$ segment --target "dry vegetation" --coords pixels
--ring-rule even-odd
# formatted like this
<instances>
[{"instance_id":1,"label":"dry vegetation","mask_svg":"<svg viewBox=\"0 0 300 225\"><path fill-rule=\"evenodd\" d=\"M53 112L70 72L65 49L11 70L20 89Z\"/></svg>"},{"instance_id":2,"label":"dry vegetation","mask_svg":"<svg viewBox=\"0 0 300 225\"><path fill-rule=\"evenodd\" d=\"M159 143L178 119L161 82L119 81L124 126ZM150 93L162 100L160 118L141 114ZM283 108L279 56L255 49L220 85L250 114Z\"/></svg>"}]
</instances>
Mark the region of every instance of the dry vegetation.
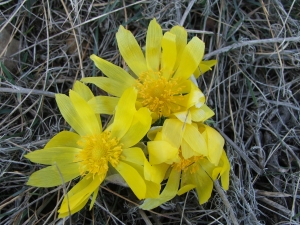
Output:
<instances>
[{"instance_id":1,"label":"dry vegetation","mask_svg":"<svg viewBox=\"0 0 300 225\"><path fill-rule=\"evenodd\" d=\"M4 0L0 2L0 31L9 33L6 46L14 46L11 54L4 54L8 49L0 49L1 64L0 71L0 224L165 224L299 224L300 210L299 174L300 162L300 103L300 52L300 5L299 1L263 0L240 0L156 1L109 1L93 0L79 1L75 0L63 1ZM196 35L206 42L206 59L218 58L218 65L199 79L199 85L207 97L207 104L215 110L216 114L209 123L219 130L226 140L225 149L231 162L230 189L225 193L216 182L210 202L199 206L195 192L180 196L150 212L137 209L139 202L128 189L111 184L106 184L101 188L96 204L92 210L88 210L89 204L80 212L65 220L57 219L56 211L62 199L63 193L72 186L72 182L63 187L51 188L38 188L26 186L29 175L42 167L31 163L23 157L25 153L41 148L55 134L69 127L62 118L54 100L54 93L68 93L75 80L85 76L101 75L88 56L94 53L119 65L124 65L116 45L115 34L120 24L128 27L143 46L145 42L145 34L149 21L155 17L165 30L176 24L181 24L187 29L190 37ZM93 87L94 93L101 94L100 90Z\"/></svg>"}]
</instances>

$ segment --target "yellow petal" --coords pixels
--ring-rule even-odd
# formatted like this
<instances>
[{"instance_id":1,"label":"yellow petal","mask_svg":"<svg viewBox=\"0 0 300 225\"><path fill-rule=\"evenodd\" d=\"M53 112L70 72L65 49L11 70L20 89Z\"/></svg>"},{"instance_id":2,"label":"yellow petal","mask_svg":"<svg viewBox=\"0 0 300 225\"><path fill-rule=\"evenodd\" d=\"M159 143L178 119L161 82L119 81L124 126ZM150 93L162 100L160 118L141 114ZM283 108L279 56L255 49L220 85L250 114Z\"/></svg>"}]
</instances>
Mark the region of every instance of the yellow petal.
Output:
<instances>
[{"instance_id":1,"label":"yellow petal","mask_svg":"<svg viewBox=\"0 0 300 225\"><path fill-rule=\"evenodd\" d=\"M213 67L217 62L217 60L210 60L206 61L201 61L198 67L194 73L195 78L197 78L201 75L208 71L209 69L210 71L212 66Z\"/></svg>"},{"instance_id":2,"label":"yellow petal","mask_svg":"<svg viewBox=\"0 0 300 225\"><path fill-rule=\"evenodd\" d=\"M181 120L175 119L168 119L164 121L164 122L162 130L162 138L163 140L168 142L178 149L180 146L184 130L185 130L185 124L180 121Z\"/></svg>"},{"instance_id":3,"label":"yellow petal","mask_svg":"<svg viewBox=\"0 0 300 225\"><path fill-rule=\"evenodd\" d=\"M144 168L145 168L144 172L144 176L146 180L151 181L155 183L156 183L160 184L164 178L167 171L170 166L169 164L164 163L156 165L151 166L151 165L149 162L145 161L144 164Z\"/></svg>"},{"instance_id":4,"label":"yellow petal","mask_svg":"<svg viewBox=\"0 0 300 225\"><path fill-rule=\"evenodd\" d=\"M174 114L178 120L179 119L182 122L184 123L191 124L192 120L192 119L191 115L190 110L185 110L187 111L183 111L174 113Z\"/></svg>"},{"instance_id":5,"label":"yellow petal","mask_svg":"<svg viewBox=\"0 0 300 225\"><path fill-rule=\"evenodd\" d=\"M73 90L81 96L85 101L89 101L90 99L94 97L94 96L92 92L89 88L89 87L82 83L83 82L77 81L76 81L73 87Z\"/></svg>"},{"instance_id":6,"label":"yellow petal","mask_svg":"<svg viewBox=\"0 0 300 225\"><path fill-rule=\"evenodd\" d=\"M195 122L203 122L215 115L214 111L209 108L206 104L204 104L199 108L194 107L190 108L191 119Z\"/></svg>"},{"instance_id":7,"label":"yellow petal","mask_svg":"<svg viewBox=\"0 0 300 225\"><path fill-rule=\"evenodd\" d=\"M193 173L194 182L196 185L196 189L198 196L200 205L206 202L207 202L211 195L213 187L213 181L211 177L212 170L214 167L208 160L204 159L197 163L199 163L203 169L198 169L194 175Z\"/></svg>"},{"instance_id":8,"label":"yellow petal","mask_svg":"<svg viewBox=\"0 0 300 225\"><path fill-rule=\"evenodd\" d=\"M100 176L95 175L94 177L90 175L87 175L72 188L67 194L64 198L60 208L58 211L61 215L68 214L69 210L70 210L71 215L78 211L84 206L87 201L86 199L97 189L102 182L103 181L100 177Z\"/></svg>"},{"instance_id":9,"label":"yellow petal","mask_svg":"<svg viewBox=\"0 0 300 225\"><path fill-rule=\"evenodd\" d=\"M99 133L102 131L102 127L101 120L99 124L99 120L95 114L93 110L85 100L75 92L71 90L70 89L69 95L72 103L77 112L80 117L80 120L78 117L80 124L81 128L83 129L86 134L92 134Z\"/></svg>"},{"instance_id":10,"label":"yellow petal","mask_svg":"<svg viewBox=\"0 0 300 225\"><path fill-rule=\"evenodd\" d=\"M124 85L125 87L125 89L129 87L132 87L135 83L135 79L128 73L123 69L122 68L111 63L93 54L89 57L94 61L95 64L105 75L113 80L118 82ZM83 78L82 81L83 81L87 78Z\"/></svg>"},{"instance_id":11,"label":"yellow petal","mask_svg":"<svg viewBox=\"0 0 300 225\"><path fill-rule=\"evenodd\" d=\"M182 96L174 96L173 99L173 103L180 106L185 107L183 108L187 109L191 107L194 106L198 108L202 106L203 105L205 101L205 97L203 93L201 91L192 81L188 80L189 81L185 83L188 87L189 85L189 90ZM178 110L177 111L178 113Z\"/></svg>"},{"instance_id":12,"label":"yellow petal","mask_svg":"<svg viewBox=\"0 0 300 225\"><path fill-rule=\"evenodd\" d=\"M188 43L184 49L178 68L174 76L174 77L183 79L184 80L188 79L193 73L196 69L203 57L205 48L204 42L202 42L199 38L195 37L193 37L193 39Z\"/></svg>"},{"instance_id":13,"label":"yellow petal","mask_svg":"<svg viewBox=\"0 0 300 225\"><path fill-rule=\"evenodd\" d=\"M133 118L136 112L135 103L137 96L137 92L135 88L129 88L124 92L117 105L113 123L111 128L111 132L112 136L120 139L123 137L130 127L132 123Z\"/></svg>"},{"instance_id":14,"label":"yellow petal","mask_svg":"<svg viewBox=\"0 0 300 225\"><path fill-rule=\"evenodd\" d=\"M157 133L162 130L162 127L160 126L152 126L149 131L148 130L147 136L149 140L154 140Z\"/></svg>"},{"instance_id":15,"label":"yellow petal","mask_svg":"<svg viewBox=\"0 0 300 225\"><path fill-rule=\"evenodd\" d=\"M187 170L183 170L181 176L181 181L180 188L177 193L179 195L181 195L192 189L196 187L196 184L194 180L194 175L195 171L194 170L192 174L191 171L191 167L195 165L195 164L194 164L187 168ZM202 168L197 166L199 164L196 164L196 170L197 169L201 169L202 171Z\"/></svg>"},{"instance_id":16,"label":"yellow petal","mask_svg":"<svg viewBox=\"0 0 300 225\"><path fill-rule=\"evenodd\" d=\"M178 156L178 148L175 147L170 144L166 141L150 141L146 144L148 145L149 158L149 162L153 165L161 164L162 163L166 163L170 164L177 160Z\"/></svg>"},{"instance_id":17,"label":"yellow petal","mask_svg":"<svg viewBox=\"0 0 300 225\"><path fill-rule=\"evenodd\" d=\"M80 200L82 201L74 207L72 208L72 214L71 213L71 212L69 212L59 213L58 218L64 218L68 216L71 216L73 214L74 214L79 211L85 206L89 199L89 197L87 194L84 199Z\"/></svg>"},{"instance_id":18,"label":"yellow petal","mask_svg":"<svg viewBox=\"0 0 300 225\"><path fill-rule=\"evenodd\" d=\"M146 59L147 65L149 70L158 71L159 69L161 50L161 49L162 30L160 26L156 21L154 18L150 23L147 31L146 42Z\"/></svg>"},{"instance_id":19,"label":"yellow petal","mask_svg":"<svg viewBox=\"0 0 300 225\"><path fill-rule=\"evenodd\" d=\"M57 134L48 142L44 148L61 147L69 147L80 148L80 147L77 143L80 139L81 137L77 134L73 132L67 131L62 131Z\"/></svg>"},{"instance_id":20,"label":"yellow petal","mask_svg":"<svg viewBox=\"0 0 300 225\"><path fill-rule=\"evenodd\" d=\"M92 200L91 201L89 210L91 210L96 200L98 194L99 188L101 186L99 186L94 190Z\"/></svg>"},{"instance_id":21,"label":"yellow petal","mask_svg":"<svg viewBox=\"0 0 300 225\"><path fill-rule=\"evenodd\" d=\"M224 150L223 150L221 158L220 162L221 160L223 164L221 174L220 172L221 177L222 187L225 189L223 190L228 190L229 186L229 180L230 164L226 154Z\"/></svg>"},{"instance_id":22,"label":"yellow petal","mask_svg":"<svg viewBox=\"0 0 300 225\"><path fill-rule=\"evenodd\" d=\"M162 42L162 50L163 48L162 57L162 68L163 76L167 79L169 79L171 76L174 70L174 68L177 56L176 47L176 35L173 34L169 32L166 32L163 37Z\"/></svg>"},{"instance_id":23,"label":"yellow petal","mask_svg":"<svg viewBox=\"0 0 300 225\"><path fill-rule=\"evenodd\" d=\"M133 118L132 123L129 128L128 130L121 139L119 143L122 143L124 148L127 148L132 146L139 142L146 134L149 130L151 125L152 120L150 112L148 108L143 107L138 110L135 114Z\"/></svg>"},{"instance_id":24,"label":"yellow petal","mask_svg":"<svg viewBox=\"0 0 300 225\"><path fill-rule=\"evenodd\" d=\"M187 159L191 157L196 155L201 156L207 156L208 152L207 151L207 145L205 139L198 130L197 128L192 125L188 124L186 124L185 133L184 131L182 146L181 144L182 154L185 159Z\"/></svg>"},{"instance_id":25,"label":"yellow petal","mask_svg":"<svg viewBox=\"0 0 300 225\"><path fill-rule=\"evenodd\" d=\"M185 185L178 190L177 195L181 195L195 188L196 186L193 184L187 184L189 185Z\"/></svg>"},{"instance_id":26,"label":"yellow petal","mask_svg":"<svg viewBox=\"0 0 300 225\"><path fill-rule=\"evenodd\" d=\"M118 45L120 52L123 57L125 61L133 72L138 76L142 73L148 70L145 58L141 49L136 40L130 31L127 30L122 26L121 25L116 35L116 37Z\"/></svg>"},{"instance_id":27,"label":"yellow petal","mask_svg":"<svg viewBox=\"0 0 300 225\"><path fill-rule=\"evenodd\" d=\"M73 95L75 99L80 99L80 102L84 103L82 105L78 104L74 105L70 98L65 95L61 94L56 94L56 101L64 119L69 123L74 130L82 136L84 136L91 133L91 128L96 127L98 123L94 113L92 110L84 100L75 92L71 90L70 89L70 93L72 92L76 94ZM91 126L87 125L90 121L95 124ZM86 118L85 112L87 114L92 117L90 117ZM98 124L98 129L95 130L99 130L99 126ZM81 109L79 108L77 107L81 107Z\"/></svg>"},{"instance_id":28,"label":"yellow petal","mask_svg":"<svg viewBox=\"0 0 300 225\"><path fill-rule=\"evenodd\" d=\"M219 164L219 161L221 157L223 150L224 142L225 144L223 137L214 129L209 126L205 125L205 130L203 134L206 138L207 147L208 151L208 158L210 162L216 166Z\"/></svg>"},{"instance_id":29,"label":"yellow petal","mask_svg":"<svg viewBox=\"0 0 300 225\"><path fill-rule=\"evenodd\" d=\"M142 149L135 147L133 147L131 148L124 149L123 148L121 158L122 156L122 161L124 161L134 163L139 165L143 165L145 160L146 160L144 152L143 153Z\"/></svg>"},{"instance_id":30,"label":"yellow petal","mask_svg":"<svg viewBox=\"0 0 300 225\"><path fill-rule=\"evenodd\" d=\"M187 33L185 29L183 27L179 26L174 26L170 31L171 33L176 35L176 48L177 56L176 63L174 67L174 69L177 69L182 57L182 53L187 43Z\"/></svg>"},{"instance_id":31,"label":"yellow petal","mask_svg":"<svg viewBox=\"0 0 300 225\"><path fill-rule=\"evenodd\" d=\"M146 193L145 198L155 198L159 197L159 195L161 187L160 183L156 183L149 181L145 180L147 181L145 181L147 189Z\"/></svg>"},{"instance_id":32,"label":"yellow petal","mask_svg":"<svg viewBox=\"0 0 300 225\"><path fill-rule=\"evenodd\" d=\"M120 174L124 179L134 193L137 197L138 199L142 199L145 198L146 192L146 185L144 180L141 176L133 167L128 164L124 162L120 161L116 167L115 168Z\"/></svg>"},{"instance_id":33,"label":"yellow petal","mask_svg":"<svg viewBox=\"0 0 300 225\"><path fill-rule=\"evenodd\" d=\"M88 101L88 103L92 108L96 114L107 114L111 115L114 113L115 109L116 106L119 100L119 98L118 97L104 96L97 96Z\"/></svg>"},{"instance_id":34,"label":"yellow petal","mask_svg":"<svg viewBox=\"0 0 300 225\"><path fill-rule=\"evenodd\" d=\"M161 194L158 198L147 198L144 202L140 207L141 208L145 210L149 210L154 208L170 200L174 197L176 196L178 189L180 178L180 172L175 170L176 169L172 169L167 183L166 186Z\"/></svg>"},{"instance_id":35,"label":"yellow petal","mask_svg":"<svg viewBox=\"0 0 300 225\"><path fill-rule=\"evenodd\" d=\"M67 164L49 166L38 171L33 173L29 178L27 185L39 187L52 187L60 185L73 179L79 176L80 175L78 163L69 163Z\"/></svg>"},{"instance_id":36,"label":"yellow petal","mask_svg":"<svg viewBox=\"0 0 300 225\"><path fill-rule=\"evenodd\" d=\"M110 94L115 96L120 97L123 93L123 92L129 87L125 85L124 86L122 82L109 78L105 77L87 77L80 80L85 83L91 83Z\"/></svg>"},{"instance_id":37,"label":"yellow petal","mask_svg":"<svg viewBox=\"0 0 300 225\"><path fill-rule=\"evenodd\" d=\"M68 147L54 147L50 148L46 148L41 150L36 150L32 152L25 155L26 158L33 162L42 164L47 165L52 165L56 163L60 165L63 164L70 163L74 161L75 157L81 150L80 148Z\"/></svg>"}]
</instances>

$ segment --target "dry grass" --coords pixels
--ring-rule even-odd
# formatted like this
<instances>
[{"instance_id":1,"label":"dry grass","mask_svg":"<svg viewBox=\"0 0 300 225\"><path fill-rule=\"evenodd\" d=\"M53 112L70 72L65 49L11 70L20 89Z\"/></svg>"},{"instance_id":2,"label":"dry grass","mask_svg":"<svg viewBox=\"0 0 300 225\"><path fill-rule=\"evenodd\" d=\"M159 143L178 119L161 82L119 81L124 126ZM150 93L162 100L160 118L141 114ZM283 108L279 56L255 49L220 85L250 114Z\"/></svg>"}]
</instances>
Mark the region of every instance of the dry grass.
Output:
<instances>
[{"instance_id":1,"label":"dry grass","mask_svg":"<svg viewBox=\"0 0 300 225\"><path fill-rule=\"evenodd\" d=\"M20 49L12 56L12 66L7 64L8 69L2 64L6 57L1 52L0 95L0 224L185 224L299 224L300 208L299 202L300 108L300 55L299 51L300 33L300 3L296 1L267 0L227 1L223 0L193 1L103 1L99 0L91 1L35 1L31 0L23 1L8 0L0 2L1 31L5 29L9 31L11 43L14 38ZM139 210L137 206L139 202L128 189L111 184L104 185L92 211L88 211L88 206L67 220L57 219L56 211L62 199L64 188L34 188L25 185L30 174L42 167L31 163L22 156L26 153L42 147L55 134L62 130L69 128L61 117L53 97L55 93L67 93L77 78L99 75L99 71L93 65L88 56L94 53L119 65L123 65L115 40L115 34L120 24L128 27L143 46L148 23L154 16L165 30L176 24L181 24L189 30L189 38L197 34L206 44L207 59L218 58L218 65L199 79L199 85L207 97L207 104L215 110L216 115L211 122L222 134L226 140L225 148L231 163L230 189L225 193L216 182L210 202L200 206L194 191L176 198L151 212ZM73 186L72 182L65 187ZM99 90L93 90L99 94Z\"/></svg>"}]
</instances>

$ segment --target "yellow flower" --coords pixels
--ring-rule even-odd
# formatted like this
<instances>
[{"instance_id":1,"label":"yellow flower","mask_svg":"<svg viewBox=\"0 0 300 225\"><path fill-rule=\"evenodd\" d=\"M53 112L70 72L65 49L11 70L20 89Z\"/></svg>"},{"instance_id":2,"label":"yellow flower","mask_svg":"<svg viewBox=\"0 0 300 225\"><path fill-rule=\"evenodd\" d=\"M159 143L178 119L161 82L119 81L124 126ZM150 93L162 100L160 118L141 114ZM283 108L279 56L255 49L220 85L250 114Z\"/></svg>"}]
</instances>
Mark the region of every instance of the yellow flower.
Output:
<instances>
[{"instance_id":1,"label":"yellow flower","mask_svg":"<svg viewBox=\"0 0 300 225\"><path fill-rule=\"evenodd\" d=\"M130 87L136 87L138 91L137 105L147 107L152 113L153 121L162 116L167 117L174 113L185 112L190 108L194 106L197 108L204 104L204 95L194 83L189 79L196 70L197 75L206 71L217 62L215 60L202 62L205 47L203 42L199 38L193 37L187 44L187 33L183 27L175 26L169 31L162 34L162 29L154 18L149 25L146 38L145 56L131 32L120 26L119 30L116 35L118 45L120 52L131 71L129 73L117 66L95 55L90 56L95 64L107 77L94 77L84 78L80 81L87 83L92 83L110 94L114 96L121 97L124 91Z\"/></svg>"},{"instance_id":2,"label":"yellow flower","mask_svg":"<svg viewBox=\"0 0 300 225\"><path fill-rule=\"evenodd\" d=\"M28 185L40 187L51 187L63 184L77 177L81 178L79 182L72 188L64 198L59 211L59 217L65 217L78 211L85 206L91 194L93 194L93 198L91 204L92 207L96 198L99 187L108 174L117 173L121 176L139 199L142 199L149 196L157 197L160 189L160 185L149 182L144 179L144 161L146 161L145 155L141 149L137 147L132 147L142 139L149 129L151 125L151 116L148 108L141 108L137 111L135 107L135 100L137 97L137 91L133 88L126 90L123 94L118 103L113 122L103 131L101 121L99 116L88 102L94 97L86 86L77 82L75 85L74 90L70 90L69 97L62 94L56 94L56 100L59 108L65 120L70 124L74 131L63 131L59 133L50 140L43 149L32 152L24 156L33 162L43 164L49 166L32 174L29 179Z\"/></svg>"},{"instance_id":3,"label":"yellow flower","mask_svg":"<svg viewBox=\"0 0 300 225\"><path fill-rule=\"evenodd\" d=\"M220 176L223 188L227 191L229 184L229 176L230 164L223 148L224 144L224 140L220 134L212 128L202 123L196 124L185 124L177 119L167 119L161 128L155 128L153 132L149 132L148 136L152 141L148 141L149 163L145 164L146 174L146 179L156 182L162 182L168 169L170 172L166 186L158 198L147 198L140 207L143 209L148 210L156 207L175 197L176 194L180 195L194 188L196 189L200 204L207 202L211 195L213 187L213 181ZM154 133L156 133L154 140Z\"/></svg>"}]
</instances>

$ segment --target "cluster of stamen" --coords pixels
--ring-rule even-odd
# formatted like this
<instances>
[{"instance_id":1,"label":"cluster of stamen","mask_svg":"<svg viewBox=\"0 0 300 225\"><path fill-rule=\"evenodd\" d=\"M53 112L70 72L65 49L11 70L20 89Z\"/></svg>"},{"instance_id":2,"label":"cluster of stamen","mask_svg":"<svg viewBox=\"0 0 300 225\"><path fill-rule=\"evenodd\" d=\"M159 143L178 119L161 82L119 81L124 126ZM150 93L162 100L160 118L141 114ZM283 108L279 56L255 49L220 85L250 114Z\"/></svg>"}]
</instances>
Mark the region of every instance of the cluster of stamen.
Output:
<instances>
[{"instance_id":1,"label":"cluster of stamen","mask_svg":"<svg viewBox=\"0 0 300 225\"><path fill-rule=\"evenodd\" d=\"M199 168L199 165L196 163L201 159L203 159L203 156L193 156L187 159L185 159L182 155L181 149L179 149L179 153L180 161L181 162L175 163L171 166L174 167L175 170L180 171L185 171L190 170L188 171L192 174L196 172Z\"/></svg>"},{"instance_id":2,"label":"cluster of stamen","mask_svg":"<svg viewBox=\"0 0 300 225\"><path fill-rule=\"evenodd\" d=\"M80 163L79 169L82 176L88 173L95 175L99 175L104 178L108 170L108 161L114 168L119 162L120 156L122 153L122 146L117 138L111 137L111 132L106 131L99 134L83 137L78 143L82 148L79 154L75 156L75 161Z\"/></svg>"},{"instance_id":3,"label":"cluster of stamen","mask_svg":"<svg viewBox=\"0 0 300 225\"><path fill-rule=\"evenodd\" d=\"M174 97L177 96L182 96L182 91L183 87L178 87L179 80L175 78L167 79L162 75L161 71L153 72L155 71L148 71L140 75L136 86L138 90L138 98L141 102L143 106L148 108L151 112L155 112L160 116L168 117L175 110L179 110L181 106L175 106L176 103Z\"/></svg>"}]
</instances>

